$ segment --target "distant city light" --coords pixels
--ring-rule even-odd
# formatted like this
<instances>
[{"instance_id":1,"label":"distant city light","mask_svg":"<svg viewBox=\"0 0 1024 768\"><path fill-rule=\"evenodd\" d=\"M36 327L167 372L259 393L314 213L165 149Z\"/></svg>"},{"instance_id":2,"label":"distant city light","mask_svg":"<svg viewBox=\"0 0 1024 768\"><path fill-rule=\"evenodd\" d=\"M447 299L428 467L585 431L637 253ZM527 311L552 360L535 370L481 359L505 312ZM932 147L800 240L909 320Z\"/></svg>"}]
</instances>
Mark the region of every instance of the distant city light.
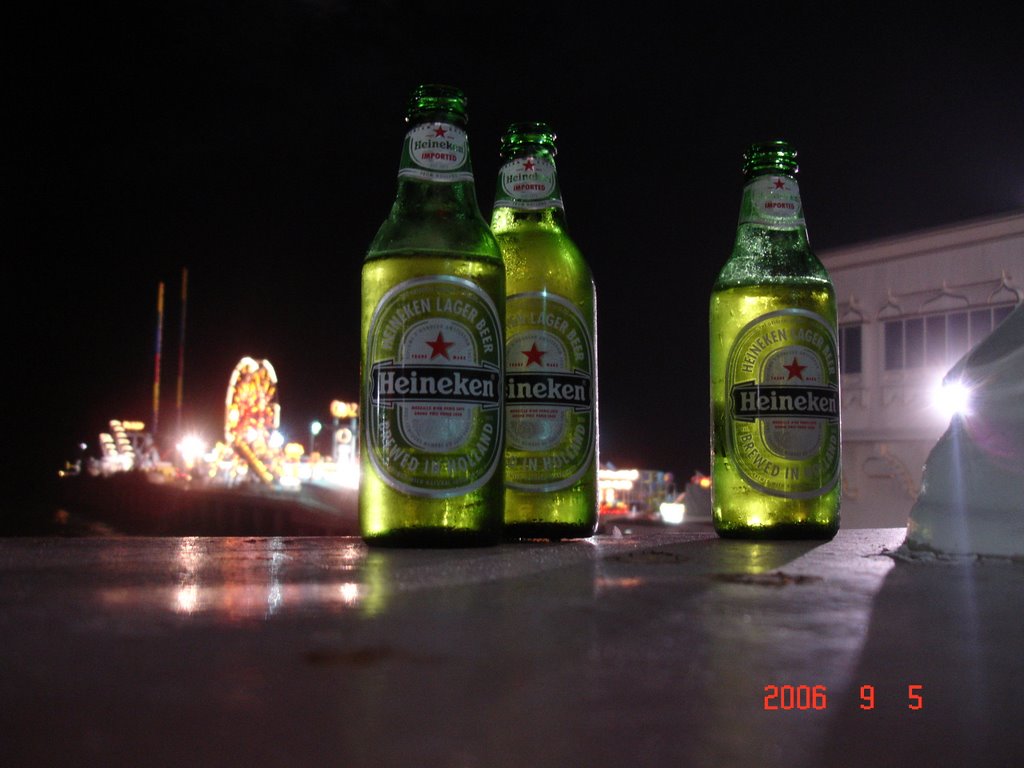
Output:
<instances>
[{"instance_id":1,"label":"distant city light","mask_svg":"<svg viewBox=\"0 0 1024 768\"><path fill-rule=\"evenodd\" d=\"M609 488L617 490L632 490L634 483L639 477L639 471L635 469L627 470L614 470L600 469L598 475L600 488Z\"/></svg>"},{"instance_id":2,"label":"distant city light","mask_svg":"<svg viewBox=\"0 0 1024 768\"><path fill-rule=\"evenodd\" d=\"M206 452L206 446L203 440L199 436L193 435L188 435L181 440L177 447L186 466L193 466L198 459Z\"/></svg>"},{"instance_id":3,"label":"distant city light","mask_svg":"<svg viewBox=\"0 0 1024 768\"><path fill-rule=\"evenodd\" d=\"M336 481L340 486L355 489L359 488L360 475L358 462L353 461L340 463L336 475Z\"/></svg>"},{"instance_id":4,"label":"distant city light","mask_svg":"<svg viewBox=\"0 0 1024 768\"><path fill-rule=\"evenodd\" d=\"M957 415L963 416L971 414L972 389L960 380L948 382L941 383L933 390L932 397L933 406L947 419Z\"/></svg>"},{"instance_id":5,"label":"distant city light","mask_svg":"<svg viewBox=\"0 0 1024 768\"><path fill-rule=\"evenodd\" d=\"M358 415L358 403L352 402L347 402L335 400L331 402L330 407L331 416L337 419L356 418Z\"/></svg>"},{"instance_id":6,"label":"distant city light","mask_svg":"<svg viewBox=\"0 0 1024 768\"><path fill-rule=\"evenodd\" d=\"M685 504L677 502L665 502L660 505L659 510L660 516L663 522L675 525L680 524L684 521L685 513Z\"/></svg>"},{"instance_id":7,"label":"distant city light","mask_svg":"<svg viewBox=\"0 0 1024 768\"><path fill-rule=\"evenodd\" d=\"M269 445L272 449L277 450L283 447L285 443L285 439L282 433L277 430L275 430L270 434Z\"/></svg>"}]
</instances>

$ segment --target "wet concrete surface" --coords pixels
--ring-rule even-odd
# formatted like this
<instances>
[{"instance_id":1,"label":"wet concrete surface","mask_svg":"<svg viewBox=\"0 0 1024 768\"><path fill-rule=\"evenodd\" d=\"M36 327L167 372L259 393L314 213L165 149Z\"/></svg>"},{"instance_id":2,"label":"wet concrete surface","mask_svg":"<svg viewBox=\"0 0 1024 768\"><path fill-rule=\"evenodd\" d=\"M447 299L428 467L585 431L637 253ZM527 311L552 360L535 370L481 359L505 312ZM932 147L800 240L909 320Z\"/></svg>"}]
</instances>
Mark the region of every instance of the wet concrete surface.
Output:
<instances>
[{"instance_id":1,"label":"wet concrete surface","mask_svg":"<svg viewBox=\"0 0 1024 768\"><path fill-rule=\"evenodd\" d=\"M578 542L509 544L481 550L370 550L351 537L269 538L0 538L0 736L7 765L514 766L640 765L717 766L1012 765L1024 748L1017 710L1024 685L1024 563L1007 561L907 562L891 556L905 537L902 529L842 531L832 543L721 541L704 526L677 529L636 526Z\"/></svg>"}]
</instances>

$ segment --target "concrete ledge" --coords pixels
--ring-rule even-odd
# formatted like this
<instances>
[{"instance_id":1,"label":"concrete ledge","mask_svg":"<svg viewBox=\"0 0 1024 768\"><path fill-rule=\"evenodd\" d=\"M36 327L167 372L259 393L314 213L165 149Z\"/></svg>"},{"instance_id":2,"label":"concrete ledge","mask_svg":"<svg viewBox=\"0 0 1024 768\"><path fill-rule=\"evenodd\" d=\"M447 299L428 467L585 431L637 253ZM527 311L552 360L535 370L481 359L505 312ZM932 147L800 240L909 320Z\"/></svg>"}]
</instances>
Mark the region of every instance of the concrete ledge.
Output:
<instances>
[{"instance_id":1,"label":"concrete ledge","mask_svg":"<svg viewBox=\"0 0 1024 768\"><path fill-rule=\"evenodd\" d=\"M722 766L1005 765L1024 751L1017 714L1024 642L1024 564L1005 561L921 565L889 556L905 538L903 529L843 530L832 542L724 542L704 527L669 530L650 527L561 545L528 544L455 551L370 551L356 538L166 538L0 539L0 628L5 640L0 662L0 734L9 765L196 765L495 766L639 765ZM861 709L869 692L875 707Z\"/></svg>"}]
</instances>

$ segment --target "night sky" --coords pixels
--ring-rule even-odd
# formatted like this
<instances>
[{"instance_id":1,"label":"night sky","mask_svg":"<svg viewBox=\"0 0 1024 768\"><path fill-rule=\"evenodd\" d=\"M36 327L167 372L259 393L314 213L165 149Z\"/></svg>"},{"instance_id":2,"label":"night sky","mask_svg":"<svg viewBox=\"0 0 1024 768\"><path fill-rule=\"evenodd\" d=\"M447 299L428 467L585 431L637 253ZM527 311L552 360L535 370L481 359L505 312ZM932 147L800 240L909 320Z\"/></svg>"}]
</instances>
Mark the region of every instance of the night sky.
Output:
<instances>
[{"instance_id":1,"label":"night sky","mask_svg":"<svg viewBox=\"0 0 1024 768\"><path fill-rule=\"evenodd\" d=\"M1024 207L1024 61L1021 12L972 8L969 18L933 5L928 17L853 14L832 4L773 3L689 17L645 1L623 4L269 0L179 1L52 7L15 31L22 41L7 120L17 131L7 150L15 241L7 279L8 376L14 384L14 449L34 475L18 483L31 494L36 477L51 476L84 440L95 454L96 436L111 418L151 420L157 283L167 283L161 424L174 433L181 269L189 268L184 423L213 441L221 435L225 391L232 368L243 355L269 359L278 371L284 432L305 441L312 418L327 419L330 400L358 398L359 278L362 256L393 201L407 95L420 82L459 85L469 97L469 133L481 210L490 218L501 133L512 120L546 120L558 132L558 167L570 231L592 266L598 290L602 459L619 465L673 470L683 478L708 465L707 304L712 281L730 252L741 191L740 156L750 141L786 137L800 150L800 183L812 245L817 251Z\"/></svg>"}]
</instances>

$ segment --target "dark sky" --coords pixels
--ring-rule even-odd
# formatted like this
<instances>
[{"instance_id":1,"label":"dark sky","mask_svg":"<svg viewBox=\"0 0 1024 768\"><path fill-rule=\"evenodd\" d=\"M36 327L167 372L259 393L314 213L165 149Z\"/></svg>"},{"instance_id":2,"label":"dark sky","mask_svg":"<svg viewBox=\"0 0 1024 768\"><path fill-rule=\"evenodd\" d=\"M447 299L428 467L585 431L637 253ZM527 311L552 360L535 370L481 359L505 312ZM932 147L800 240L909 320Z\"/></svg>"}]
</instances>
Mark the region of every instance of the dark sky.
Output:
<instances>
[{"instance_id":1,"label":"dark sky","mask_svg":"<svg viewBox=\"0 0 1024 768\"><path fill-rule=\"evenodd\" d=\"M547 120L559 134L558 164L570 230L591 264L598 288L602 455L616 464L673 470L684 476L708 464L707 305L710 288L731 247L741 188L740 155L751 140L786 137L800 150L801 188L813 247L820 250L1024 207L1024 62L1021 12L971 9L968 17L934 6L927 17L845 11L832 4L775 3L688 15L663 2L618 4L268 0L180 1L48 7L15 33L23 39L7 119L18 136L8 147L15 241L7 286L8 375L15 383L15 434L32 470L52 474L82 439L93 445L109 418L150 419L157 283L167 282L161 423L173 427L180 272L189 268L185 422L213 440L220 435L227 378L242 355L268 359L277 367L284 431L299 440L332 399L357 398L359 274L362 258L393 197L408 92L420 82L454 83L470 97L469 132L481 209L490 217L500 133L513 120Z\"/></svg>"}]
</instances>

